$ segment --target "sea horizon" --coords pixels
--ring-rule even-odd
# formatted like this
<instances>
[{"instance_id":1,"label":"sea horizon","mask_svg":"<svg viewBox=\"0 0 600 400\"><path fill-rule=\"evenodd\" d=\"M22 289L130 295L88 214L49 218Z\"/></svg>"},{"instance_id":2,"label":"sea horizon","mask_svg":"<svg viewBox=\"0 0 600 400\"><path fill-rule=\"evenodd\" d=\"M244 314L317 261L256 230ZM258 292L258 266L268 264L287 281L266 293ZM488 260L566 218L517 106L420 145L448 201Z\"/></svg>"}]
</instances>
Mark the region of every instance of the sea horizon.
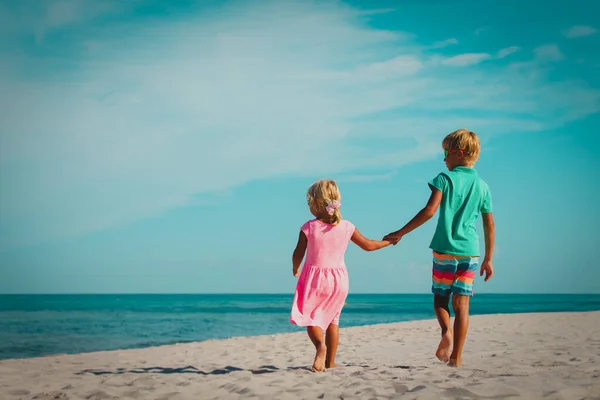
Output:
<instances>
[{"instance_id":1,"label":"sea horizon","mask_svg":"<svg viewBox=\"0 0 600 400\"><path fill-rule=\"evenodd\" d=\"M0 293L0 296L43 296L66 295L75 295L79 296L90 295L279 295L289 295L293 296L293 292L259 292L171 292L83 292L79 293L75 292L69 292L67 293ZM591 295L593 296L600 295L600 293L590 292L486 292L484 293L478 293L477 296L488 295ZM426 291L424 292L355 292L348 296L359 295L433 295Z\"/></svg>"},{"instance_id":2,"label":"sea horizon","mask_svg":"<svg viewBox=\"0 0 600 400\"><path fill-rule=\"evenodd\" d=\"M192 294L178 293L137 294L105 294L0 294L0 359L39 357L56 354L69 354L122 349L139 348L235 337L267 335L303 331L303 327L298 327L288 322L293 293L277 294L248 293L244 294L216 293ZM350 293L341 316L340 328L417 320L434 319L431 294L382 294ZM600 294L502 294L484 293L474 295L471 304L471 315L490 314L509 314L539 312L571 312L600 310Z\"/></svg>"}]
</instances>

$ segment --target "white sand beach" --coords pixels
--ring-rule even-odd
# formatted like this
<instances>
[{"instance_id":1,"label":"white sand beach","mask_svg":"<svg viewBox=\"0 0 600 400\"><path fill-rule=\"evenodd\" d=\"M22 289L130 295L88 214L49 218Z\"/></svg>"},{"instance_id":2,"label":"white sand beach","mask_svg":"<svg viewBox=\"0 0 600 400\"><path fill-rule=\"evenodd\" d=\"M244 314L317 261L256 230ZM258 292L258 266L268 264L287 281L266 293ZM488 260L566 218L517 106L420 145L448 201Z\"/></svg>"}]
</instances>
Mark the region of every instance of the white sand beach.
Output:
<instances>
[{"instance_id":1,"label":"white sand beach","mask_svg":"<svg viewBox=\"0 0 600 400\"><path fill-rule=\"evenodd\" d=\"M337 361L341 367L321 373L312 373L313 348L304 332L256 337L237 338L132 350L112 351L17 360L0 361L0 399L155 399L159 400L260 398L269 399L425 399L445 398L466 399L520 398L529 399L600 399L600 312L560 313L473 316L463 358L464 368L449 368L433 356L439 339L437 324L432 320L348 328L342 326Z\"/></svg>"}]
</instances>

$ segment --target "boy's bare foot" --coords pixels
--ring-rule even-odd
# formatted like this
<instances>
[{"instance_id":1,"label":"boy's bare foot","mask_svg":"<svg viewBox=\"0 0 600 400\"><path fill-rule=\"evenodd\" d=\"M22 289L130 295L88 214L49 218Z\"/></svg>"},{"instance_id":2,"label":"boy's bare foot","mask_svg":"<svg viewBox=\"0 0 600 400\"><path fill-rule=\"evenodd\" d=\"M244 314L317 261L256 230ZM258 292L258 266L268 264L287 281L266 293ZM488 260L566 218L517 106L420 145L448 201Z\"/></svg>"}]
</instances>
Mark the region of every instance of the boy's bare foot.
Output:
<instances>
[{"instance_id":1,"label":"boy's bare foot","mask_svg":"<svg viewBox=\"0 0 600 400\"><path fill-rule=\"evenodd\" d=\"M462 367L462 361L459 359L450 359L448 363L448 366L453 367L459 368Z\"/></svg>"},{"instance_id":2,"label":"boy's bare foot","mask_svg":"<svg viewBox=\"0 0 600 400\"><path fill-rule=\"evenodd\" d=\"M312 369L313 372L321 372L325 371L325 361L327 350L327 348L325 344L320 344L317 348L317 349Z\"/></svg>"},{"instance_id":3,"label":"boy's bare foot","mask_svg":"<svg viewBox=\"0 0 600 400\"><path fill-rule=\"evenodd\" d=\"M327 369L331 369L339 367L336 365L338 364L332 363L326 363L326 365L325 365Z\"/></svg>"},{"instance_id":4,"label":"boy's bare foot","mask_svg":"<svg viewBox=\"0 0 600 400\"><path fill-rule=\"evenodd\" d=\"M451 330L447 330L445 334L442 337L437 350L435 354L438 359L443 362L449 362L450 357L451 353L451 347L453 342L453 338Z\"/></svg>"}]
</instances>

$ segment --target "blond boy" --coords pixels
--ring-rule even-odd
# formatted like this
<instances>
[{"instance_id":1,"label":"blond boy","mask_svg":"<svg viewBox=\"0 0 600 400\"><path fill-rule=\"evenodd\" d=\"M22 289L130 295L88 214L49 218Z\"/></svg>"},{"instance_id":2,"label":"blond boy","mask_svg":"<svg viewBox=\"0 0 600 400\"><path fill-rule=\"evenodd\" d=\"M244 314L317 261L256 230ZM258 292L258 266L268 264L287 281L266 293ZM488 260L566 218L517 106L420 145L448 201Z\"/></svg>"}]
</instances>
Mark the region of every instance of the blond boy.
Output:
<instances>
[{"instance_id":1,"label":"blond boy","mask_svg":"<svg viewBox=\"0 0 600 400\"><path fill-rule=\"evenodd\" d=\"M430 245L433 255L432 291L434 295L434 310L440 326L442 337L436 352L437 358L451 366L461 367L462 363L462 352L468 328L470 298L473 294L473 283L480 256L478 232L475 225L478 217L482 215L485 240L485 254L480 270L480 277L485 273L485 282L493 276L492 258L495 236L491 194L488 186L478 175L474 167L480 153L480 141L476 134L464 129L460 129L446 136L441 144L445 154L444 160L449 172L443 172L429 182L432 193L426 206L408 223L398 231L389 234L383 239L398 242L405 235L423 224L434 216L439 207L440 213L436 229ZM453 310L455 314L454 329L451 329L449 306L451 294Z\"/></svg>"}]
</instances>

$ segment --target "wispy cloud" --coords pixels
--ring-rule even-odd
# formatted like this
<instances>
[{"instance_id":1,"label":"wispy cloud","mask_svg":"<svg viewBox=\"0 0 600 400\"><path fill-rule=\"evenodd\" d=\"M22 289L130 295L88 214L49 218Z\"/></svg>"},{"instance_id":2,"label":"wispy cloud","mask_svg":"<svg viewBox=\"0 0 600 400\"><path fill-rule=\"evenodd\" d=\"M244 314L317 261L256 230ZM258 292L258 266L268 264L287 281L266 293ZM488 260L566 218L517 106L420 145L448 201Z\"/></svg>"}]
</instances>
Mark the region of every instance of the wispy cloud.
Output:
<instances>
[{"instance_id":1,"label":"wispy cloud","mask_svg":"<svg viewBox=\"0 0 600 400\"><path fill-rule=\"evenodd\" d=\"M592 35L598 32L597 31L594 27L588 26L574 26L564 32L564 36L568 38L578 38Z\"/></svg>"},{"instance_id":2,"label":"wispy cloud","mask_svg":"<svg viewBox=\"0 0 600 400\"><path fill-rule=\"evenodd\" d=\"M21 2L6 2L0 5L0 33L9 34L28 32L39 46L43 41L46 33L66 27L84 23L105 15L122 12L128 8L128 6L109 1L105 2L90 2L83 0L35 1L25 3Z\"/></svg>"},{"instance_id":3,"label":"wispy cloud","mask_svg":"<svg viewBox=\"0 0 600 400\"><path fill-rule=\"evenodd\" d=\"M455 38L452 38L441 41L436 42L430 47L435 48L442 48L453 45L457 45L459 43L457 39Z\"/></svg>"},{"instance_id":4,"label":"wispy cloud","mask_svg":"<svg viewBox=\"0 0 600 400\"><path fill-rule=\"evenodd\" d=\"M401 76L413 75L422 69L422 63L416 56L398 56L392 59L380 62L376 62L357 67L354 71L336 74L339 76L349 77L352 79L357 79L360 81L386 81Z\"/></svg>"},{"instance_id":5,"label":"wispy cloud","mask_svg":"<svg viewBox=\"0 0 600 400\"><path fill-rule=\"evenodd\" d=\"M556 44L547 44L534 48L534 54L537 60L554 62L564 59L564 56Z\"/></svg>"},{"instance_id":6,"label":"wispy cloud","mask_svg":"<svg viewBox=\"0 0 600 400\"><path fill-rule=\"evenodd\" d=\"M336 174L360 176L362 169L391 169L438 155L440 135L462 126L479 130L484 136L503 132L545 129L598 111L599 92L573 81L547 83L542 74L533 79L520 70L499 68L492 70L450 67L472 65L493 57L486 53L463 54L435 64L410 35L372 28L363 12L337 2L317 3L277 1L249 5L236 1L214 11L191 9L170 12L171 17L139 16L135 7L142 7L142 2L105 2L102 11L82 8L83 0L54 14L21 6L0 11L0 19L20 22L0 28L9 40L0 42L0 188L0 248L83 234L126 223L194 202L198 195L226 190L254 180L286 175L322 176ZM381 147L377 138L394 138ZM7 43L32 44L10 48ZM118 15L119 24L108 16Z\"/></svg>"},{"instance_id":7,"label":"wispy cloud","mask_svg":"<svg viewBox=\"0 0 600 400\"><path fill-rule=\"evenodd\" d=\"M399 11L398 10L394 8L382 8L380 9L375 9L361 10L358 14L365 15L372 15L387 14L395 12Z\"/></svg>"},{"instance_id":8,"label":"wispy cloud","mask_svg":"<svg viewBox=\"0 0 600 400\"><path fill-rule=\"evenodd\" d=\"M520 48L516 46L512 46L507 48L502 49L497 52L496 57L488 53L466 53L440 59L442 64L454 67L464 67L476 65L481 63L487 60L496 59L502 59L520 50Z\"/></svg>"},{"instance_id":9,"label":"wispy cloud","mask_svg":"<svg viewBox=\"0 0 600 400\"><path fill-rule=\"evenodd\" d=\"M496 57L497 59L501 59L506 57L510 55L519 51L521 49L520 48L516 46L512 46L499 50L497 53Z\"/></svg>"},{"instance_id":10,"label":"wispy cloud","mask_svg":"<svg viewBox=\"0 0 600 400\"><path fill-rule=\"evenodd\" d=\"M392 172L373 174L363 174L343 175L339 178L335 181L342 182L372 182L376 181L389 180L395 175L395 171L390 171Z\"/></svg>"},{"instance_id":11,"label":"wispy cloud","mask_svg":"<svg viewBox=\"0 0 600 400\"><path fill-rule=\"evenodd\" d=\"M474 33L475 36L478 36L487 31L491 29L491 27L481 27L477 29L476 29Z\"/></svg>"},{"instance_id":12,"label":"wispy cloud","mask_svg":"<svg viewBox=\"0 0 600 400\"><path fill-rule=\"evenodd\" d=\"M492 58L491 54L485 53L469 53L465 54L462 54L447 58L441 61L445 65L456 67L461 67L475 65Z\"/></svg>"}]
</instances>

